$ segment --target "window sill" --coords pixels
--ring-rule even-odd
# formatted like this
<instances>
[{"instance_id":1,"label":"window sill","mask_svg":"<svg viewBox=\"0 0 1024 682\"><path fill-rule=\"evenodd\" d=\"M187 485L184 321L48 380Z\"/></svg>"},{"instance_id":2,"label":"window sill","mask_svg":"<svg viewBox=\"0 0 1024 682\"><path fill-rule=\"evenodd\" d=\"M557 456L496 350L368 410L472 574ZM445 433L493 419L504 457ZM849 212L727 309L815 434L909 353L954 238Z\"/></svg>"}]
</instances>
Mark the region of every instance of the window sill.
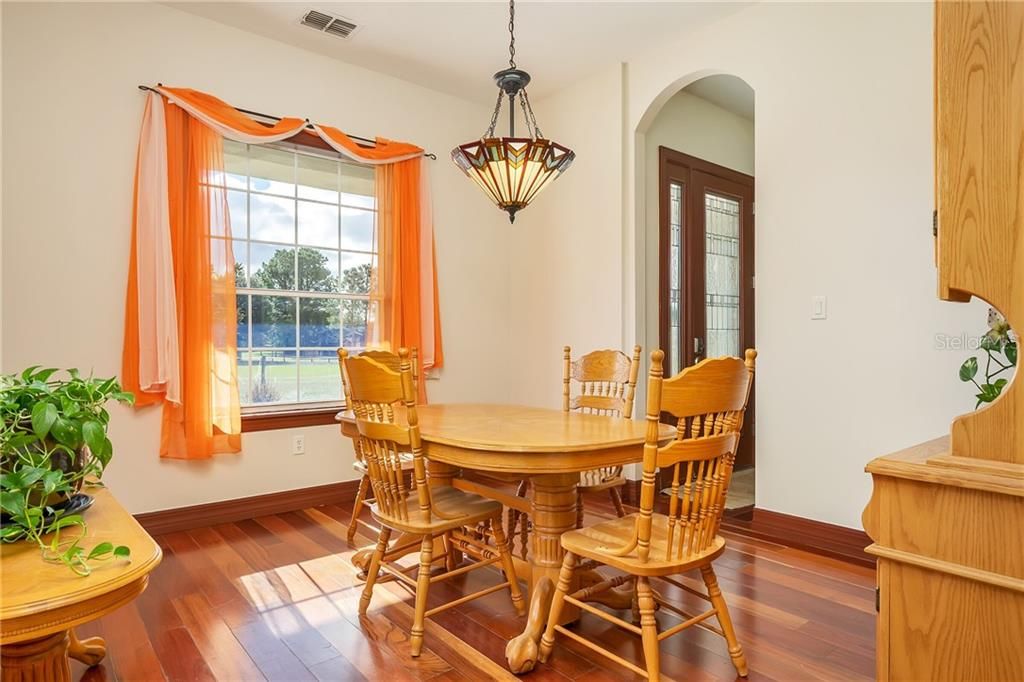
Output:
<instances>
[{"instance_id":1,"label":"window sill","mask_svg":"<svg viewBox=\"0 0 1024 682\"><path fill-rule=\"evenodd\" d=\"M294 409L263 413L258 413L243 415L241 421L242 433L323 425L336 424L335 416L343 410L343 406L331 406L311 409Z\"/></svg>"}]
</instances>

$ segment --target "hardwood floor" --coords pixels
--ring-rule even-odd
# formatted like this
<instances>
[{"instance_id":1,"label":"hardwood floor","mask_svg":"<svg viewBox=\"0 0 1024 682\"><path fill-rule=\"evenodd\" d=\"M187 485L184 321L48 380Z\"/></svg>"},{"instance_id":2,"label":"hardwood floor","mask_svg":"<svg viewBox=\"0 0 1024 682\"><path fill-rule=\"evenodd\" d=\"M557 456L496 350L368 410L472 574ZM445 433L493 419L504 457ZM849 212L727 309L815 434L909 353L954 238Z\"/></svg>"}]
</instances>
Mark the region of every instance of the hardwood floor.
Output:
<instances>
[{"instance_id":1,"label":"hardwood floor","mask_svg":"<svg viewBox=\"0 0 1024 682\"><path fill-rule=\"evenodd\" d=\"M361 620L357 613L361 584L348 560L354 550L345 540L348 510L331 505L158 536L165 557L144 594L135 603L79 630L80 635L101 634L109 643L105 664L88 670L74 662L73 676L85 680L282 680L470 680L513 679L504 666L504 643L522 630L524 619L516 616L505 593L496 593L428 619L424 652L417 660L409 656L408 632L412 617L411 594L393 582L379 586L368 617ZM715 566L750 665L750 680L870 680L874 674L874 574L872 570L727 532L729 548ZM722 639L697 627L662 642L662 674L673 679L718 680L736 678ZM633 674L562 638L550 662L522 678L524 682L632 679ZM586 613L576 628L622 655L639 661L641 641ZM497 582L498 576L482 571L432 587L432 596L442 598ZM358 547L372 543L371 530L361 523ZM588 515L601 516L609 512L599 504L588 505ZM693 597L679 591L678 599L696 609ZM663 584L658 588L670 595L675 589ZM660 612L659 620L672 621L674 617Z\"/></svg>"}]
</instances>

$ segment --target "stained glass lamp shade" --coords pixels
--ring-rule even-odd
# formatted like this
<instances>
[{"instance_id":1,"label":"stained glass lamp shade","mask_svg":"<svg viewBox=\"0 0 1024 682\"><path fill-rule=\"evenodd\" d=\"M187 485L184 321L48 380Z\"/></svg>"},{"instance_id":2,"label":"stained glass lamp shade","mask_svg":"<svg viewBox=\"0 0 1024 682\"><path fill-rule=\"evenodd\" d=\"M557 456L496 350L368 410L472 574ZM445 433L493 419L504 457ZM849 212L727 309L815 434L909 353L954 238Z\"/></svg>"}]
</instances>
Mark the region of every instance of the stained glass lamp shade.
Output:
<instances>
[{"instance_id":1,"label":"stained glass lamp shade","mask_svg":"<svg viewBox=\"0 0 1024 682\"><path fill-rule=\"evenodd\" d=\"M510 222L514 222L516 212L526 207L534 197L570 166L575 156L571 150L555 142L541 138L486 137L476 141L460 145L452 151L452 158L456 165L483 190L496 205L509 213Z\"/></svg>"},{"instance_id":2,"label":"stained glass lamp shade","mask_svg":"<svg viewBox=\"0 0 1024 682\"><path fill-rule=\"evenodd\" d=\"M479 139L455 147L451 154L454 163L487 194L498 207L508 212L510 223L514 221L517 212L523 209L548 185L570 167L576 154L568 148L544 137L537 124L526 89L531 79L528 73L515 67L515 1L509 0L509 67L493 75L499 90L489 127ZM499 137L494 134L503 101L507 96L509 111L509 132L507 137ZM515 111L517 98L526 124L528 137L517 137L515 133Z\"/></svg>"}]
</instances>

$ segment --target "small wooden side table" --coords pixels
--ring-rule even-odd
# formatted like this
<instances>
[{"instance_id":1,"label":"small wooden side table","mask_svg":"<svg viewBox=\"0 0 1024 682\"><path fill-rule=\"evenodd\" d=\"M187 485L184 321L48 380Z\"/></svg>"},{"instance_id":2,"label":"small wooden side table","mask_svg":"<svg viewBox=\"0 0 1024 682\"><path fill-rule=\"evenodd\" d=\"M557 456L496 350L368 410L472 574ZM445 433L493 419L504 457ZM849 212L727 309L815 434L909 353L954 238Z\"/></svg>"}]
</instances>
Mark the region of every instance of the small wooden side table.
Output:
<instances>
[{"instance_id":1,"label":"small wooden side table","mask_svg":"<svg viewBox=\"0 0 1024 682\"><path fill-rule=\"evenodd\" d=\"M106 643L98 636L79 641L72 629L77 625L95 620L131 601L145 590L150 572L159 564L162 554L158 545L106 489L89 489L96 501L84 514L89 533L82 545L91 548L105 541L126 545L131 549L131 561L116 559L97 564L89 576L77 576L64 565L44 562L37 546L26 542L3 545L0 549L0 663L2 682L63 682L71 679L69 656L89 665L97 665L106 654Z\"/></svg>"}]
</instances>

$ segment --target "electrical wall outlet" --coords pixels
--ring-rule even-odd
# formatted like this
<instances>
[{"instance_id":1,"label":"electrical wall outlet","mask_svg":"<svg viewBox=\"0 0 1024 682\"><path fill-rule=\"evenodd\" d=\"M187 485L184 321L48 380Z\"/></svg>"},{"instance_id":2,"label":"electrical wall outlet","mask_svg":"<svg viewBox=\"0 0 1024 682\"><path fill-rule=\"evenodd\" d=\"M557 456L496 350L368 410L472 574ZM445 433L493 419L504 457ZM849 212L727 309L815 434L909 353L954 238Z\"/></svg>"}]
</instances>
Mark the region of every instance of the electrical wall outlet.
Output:
<instances>
[{"instance_id":1,"label":"electrical wall outlet","mask_svg":"<svg viewBox=\"0 0 1024 682\"><path fill-rule=\"evenodd\" d=\"M297 435L293 436L292 449L292 455L301 455L305 453L304 435Z\"/></svg>"}]
</instances>

